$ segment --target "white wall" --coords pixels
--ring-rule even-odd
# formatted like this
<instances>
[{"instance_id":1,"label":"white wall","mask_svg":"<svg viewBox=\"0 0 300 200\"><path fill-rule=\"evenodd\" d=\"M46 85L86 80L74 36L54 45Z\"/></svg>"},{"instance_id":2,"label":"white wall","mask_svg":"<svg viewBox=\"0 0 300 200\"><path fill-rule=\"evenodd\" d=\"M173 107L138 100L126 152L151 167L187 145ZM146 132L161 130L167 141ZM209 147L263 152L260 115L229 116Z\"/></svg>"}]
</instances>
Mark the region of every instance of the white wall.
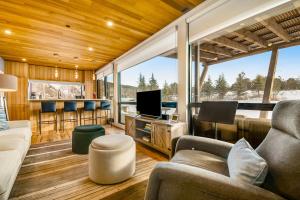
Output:
<instances>
[{"instance_id":1,"label":"white wall","mask_svg":"<svg viewBox=\"0 0 300 200\"><path fill-rule=\"evenodd\" d=\"M3 58L0 57L0 73L4 73L4 62Z\"/></svg>"}]
</instances>

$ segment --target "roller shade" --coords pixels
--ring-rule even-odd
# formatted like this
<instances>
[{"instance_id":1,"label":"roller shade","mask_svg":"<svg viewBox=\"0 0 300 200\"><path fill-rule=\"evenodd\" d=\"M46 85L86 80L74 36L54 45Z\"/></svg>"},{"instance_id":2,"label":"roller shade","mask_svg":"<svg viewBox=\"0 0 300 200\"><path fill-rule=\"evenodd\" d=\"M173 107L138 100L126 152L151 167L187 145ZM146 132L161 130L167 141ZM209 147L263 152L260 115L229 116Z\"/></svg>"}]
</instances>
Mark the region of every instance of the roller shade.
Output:
<instances>
[{"instance_id":1,"label":"roller shade","mask_svg":"<svg viewBox=\"0 0 300 200\"><path fill-rule=\"evenodd\" d=\"M120 58L115 61L118 65L118 71L121 71L138 64L164 53L177 47L177 34L176 27L173 27L156 36L155 38L151 39L151 41L147 42L140 46L134 49L133 51L126 54Z\"/></svg>"},{"instance_id":2,"label":"roller shade","mask_svg":"<svg viewBox=\"0 0 300 200\"><path fill-rule=\"evenodd\" d=\"M197 40L231 26L244 20L257 15L271 9L284 4L291 1L289 0L228 0L221 0L216 3L210 5L203 9L198 13L194 16L187 19L187 21L189 24L189 42L191 43Z\"/></svg>"},{"instance_id":3,"label":"roller shade","mask_svg":"<svg viewBox=\"0 0 300 200\"><path fill-rule=\"evenodd\" d=\"M97 71L96 73L97 79L101 79L102 78L113 73L113 64L111 63L108 64L98 70Z\"/></svg>"}]
</instances>

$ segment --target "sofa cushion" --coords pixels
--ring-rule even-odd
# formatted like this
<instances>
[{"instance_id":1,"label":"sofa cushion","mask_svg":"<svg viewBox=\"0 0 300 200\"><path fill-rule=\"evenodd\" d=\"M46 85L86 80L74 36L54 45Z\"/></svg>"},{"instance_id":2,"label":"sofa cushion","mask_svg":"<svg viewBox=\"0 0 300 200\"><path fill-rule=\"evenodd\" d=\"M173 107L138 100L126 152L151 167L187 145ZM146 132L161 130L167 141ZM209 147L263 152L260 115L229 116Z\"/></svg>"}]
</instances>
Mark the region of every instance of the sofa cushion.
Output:
<instances>
[{"instance_id":1,"label":"sofa cushion","mask_svg":"<svg viewBox=\"0 0 300 200\"><path fill-rule=\"evenodd\" d=\"M228 169L227 164L225 159L219 156L202 151L190 150L181 150L177 152L171 160L171 162L172 162L189 165L201 168L224 175L228 176Z\"/></svg>"},{"instance_id":2,"label":"sofa cushion","mask_svg":"<svg viewBox=\"0 0 300 200\"><path fill-rule=\"evenodd\" d=\"M17 150L18 151L21 158L23 159L25 157L27 150L27 146L26 142L22 139L16 138L8 138L4 136L5 137L1 137L0 142L0 152L3 151L13 150Z\"/></svg>"},{"instance_id":3,"label":"sofa cushion","mask_svg":"<svg viewBox=\"0 0 300 200\"><path fill-rule=\"evenodd\" d=\"M6 136L4 137L14 138L18 138L23 139L27 141L30 141L31 140L31 136L32 134L30 128L26 127L21 127L19 128L11 128L6 130L0 131L0 138Z\"/></svg>"},{"instance_id":4,"label":"sofa cushion","mask_svg":"<svg viewBox=\"0 0 300 200\"><path fill-rule=\"evenodd\" d=\"M264 181L266 177L268 169L268 166L265 160L260 156L256 153L256 152L244 138L242 138L233 146L229 153L227 162L230 176L231 179L238 181L249 183L255 185L261 185Z\"/></svg>"},{"instance_id":5,"label":"sofa cushion","mask_svg":"<svg viewBox=\"0 0 300 200\"><path fill-rule=\"evenodd\" d=\"M8 121L8 124L9 128L25 128L23 127L31 128L31 122L28 120L16 120L14 121Z\"/></svg>"},{"instance_id":6,"label":"sofa cushion","mask_svg":"<svg viewBox=\"0 0 300 200\"><path fill-rule=\"evenodd\" d=\"M9 188L11 185L11 181L12 177L13 179L15 178L21 164L21 159L18 151L16 150L11 150L7 151L0 151L0 162L2 163L0 166L0 194L2 194L6 192Z\"/></svg>"}]
</instances>

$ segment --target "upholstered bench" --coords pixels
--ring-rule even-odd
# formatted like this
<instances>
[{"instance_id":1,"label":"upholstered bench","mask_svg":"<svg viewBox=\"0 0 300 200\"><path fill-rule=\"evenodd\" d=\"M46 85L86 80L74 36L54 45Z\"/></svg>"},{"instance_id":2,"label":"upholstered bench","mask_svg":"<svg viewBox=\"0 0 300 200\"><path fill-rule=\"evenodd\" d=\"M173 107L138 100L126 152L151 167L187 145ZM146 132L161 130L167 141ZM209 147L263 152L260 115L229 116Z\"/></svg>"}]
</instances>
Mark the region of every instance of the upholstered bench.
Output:
<instances>
[{"instance_id":1,"label":"upholstered bench","mask_svg":"<svg viewBox=\"0 0 300 200\"><path fill-rule=\"evenodd\" d=\"M105 135L105 130L102 126L96 125L81 125L83 126L78 126L73 130L72 137L72 152L79 154L87 154L88 152L89 146L93 139L97 137Z\"/></svg>"},{"instance_id":2,"label":"upholstered bench","mask_svg":"<svg viewBox=\"0 0 300 200\"><path fill-rule=\"evenodd\" d=\"M133 139L129 136L121 134L113 134L100 137L93 140L89 148L89 176L91 180L99 184L112 184L116 183L121 182L129 178L134 174L135 170L136 152L135 143Z\"/></svg>"}]
</instances>

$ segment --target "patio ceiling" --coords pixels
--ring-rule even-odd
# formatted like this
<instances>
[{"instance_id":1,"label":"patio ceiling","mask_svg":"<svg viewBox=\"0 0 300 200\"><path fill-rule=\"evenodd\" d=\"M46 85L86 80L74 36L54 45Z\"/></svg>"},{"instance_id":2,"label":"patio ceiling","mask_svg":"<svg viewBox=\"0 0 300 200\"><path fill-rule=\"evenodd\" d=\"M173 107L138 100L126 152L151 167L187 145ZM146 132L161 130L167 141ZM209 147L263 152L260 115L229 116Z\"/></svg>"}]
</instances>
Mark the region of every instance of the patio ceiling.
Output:
<instances>
[{"instance_id":1,"label":"patio ceiling","mask_svg":"<svg viewBox=\"0 0 300 200\"><path fill-rule=\"evenodd\" d=\"M202 42L199 47L200 51L200 61L209 65L215 64L242 57L269 51L275 48L283 48L300 44L300 8L296 8L294 9L276 16L258 22L254 24L229 33L227 33L219 37Z\"/></svg>"}]
</instances>

